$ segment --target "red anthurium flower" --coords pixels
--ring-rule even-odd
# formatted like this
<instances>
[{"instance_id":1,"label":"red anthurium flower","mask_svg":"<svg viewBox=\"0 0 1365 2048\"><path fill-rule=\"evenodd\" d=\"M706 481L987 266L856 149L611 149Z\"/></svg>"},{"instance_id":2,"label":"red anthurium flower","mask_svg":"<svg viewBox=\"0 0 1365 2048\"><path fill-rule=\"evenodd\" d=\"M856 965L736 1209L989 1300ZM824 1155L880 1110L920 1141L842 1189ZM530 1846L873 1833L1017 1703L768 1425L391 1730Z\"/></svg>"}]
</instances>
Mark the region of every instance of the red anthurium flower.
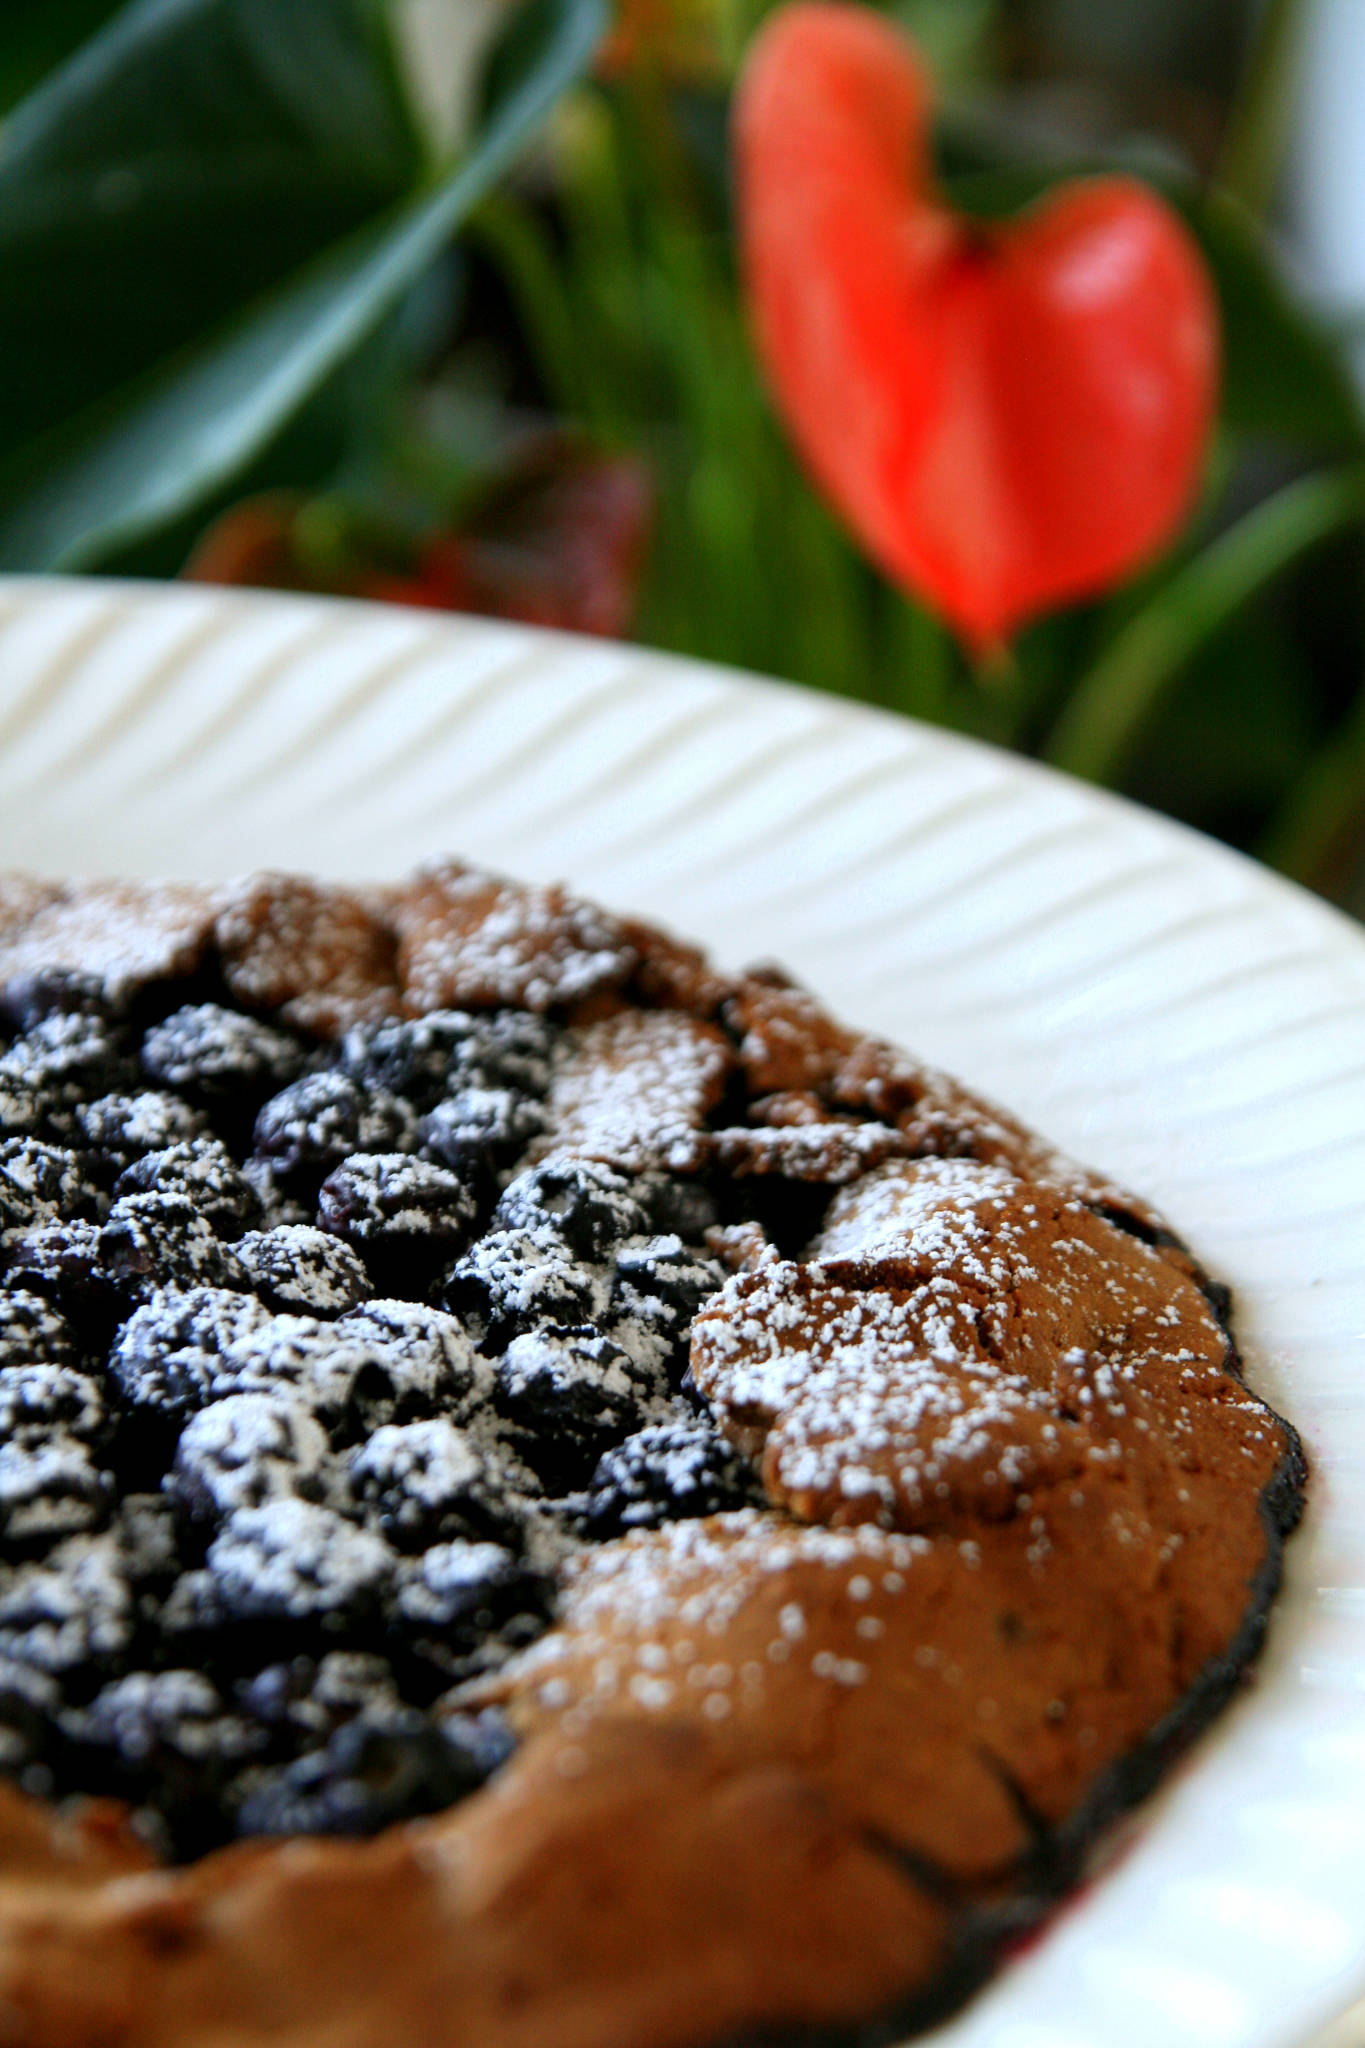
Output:
<instances>
[{"instance_id":1,"label":"red anthurium flower","mask_svg":"<svg viewBox=\"0 0 1365 2048\"><path fill-rule=\"evenodd\" d=\"M853 5L797 0L771 16L750 49L736 104L736 155L743 252L759 345L778 404L813 474L883 568L946 617L979 652L1001 644L1028 618L1114 584L1170 537L1190 504L1216 406L1219 356L1216 300L1198 248L1176 215L1144 185L1118 176L1069 183L1009 223L972 222L950 211L934 187L929 158L929 82L913 45L882 16Z\"/></svg>"}]
</instances>

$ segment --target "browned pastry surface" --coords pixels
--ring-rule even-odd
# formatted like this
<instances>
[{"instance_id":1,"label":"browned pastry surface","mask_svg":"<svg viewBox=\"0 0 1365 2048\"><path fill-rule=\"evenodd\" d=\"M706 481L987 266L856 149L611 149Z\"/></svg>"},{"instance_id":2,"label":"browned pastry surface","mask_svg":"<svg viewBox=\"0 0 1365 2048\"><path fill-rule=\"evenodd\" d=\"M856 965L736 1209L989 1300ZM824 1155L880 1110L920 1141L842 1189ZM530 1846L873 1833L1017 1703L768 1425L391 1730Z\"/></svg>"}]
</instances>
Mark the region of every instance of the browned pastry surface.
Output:
<instances>
[{"instance_id":1,"label":"browned pastry surface","mask_svg":"<svg viewBox=\"0 0 1365 2048\"><path fill-rule=\"evenodd\" d=\"M29 2048L703 2048L759 2030L855 2023L967 1983L1009 1920L1037 1914L1071 1870L1091 1822L1124 1801L1237 1681L1258 1640L1302 1478L1293 1434L1247 1389L1198 1267L1146 1208L910 1056L839 1026L774 971L726 982L693 950L550 889L523 889L448 862L397 891L360 892L267 876L221 891L0 880L0 990L88 971L123 993L207 961L241 1002L325 1036L364 1016L511 1003L577 1020L541 1145L628 1165L806 1181L831 1193L818 1234L799 1258L780 1256L753 1221L712 1233L735 1272L694 1323L691 1371L733 1443L758 1460L769 1506L624 1535L566 1567L557 1627L468 1696L505 1705L523 1742L489 1787L450 1812L359 1844L303 1840L222 1850L185 1869L160 1868L106 1807L65 1815L0 1786L0 2045Z\"/></svg>"},{"instance_id":2,"label":"browned pastry surface","mask_svg":"<svg viewBox=\"0 0 1365 2048\"><path fill-rule=\"evenodd\" d=\"M547 1105L550 1125L532 1150L538 1156L565 1149L634 1171L656 1166L682 1172L695 1171L708 1156L707 1118L719 1101L734 1059L727 1039L714 1025L672 1009L652 1011L623 1010L574 1030L567 1056L554 1075Z\"/></svg>"},{"instance_id":3,"label":"browned pastry surface","mask_svg":"<svg viewBox=\"0 0 1365 2048\"><path fill-rule=\"evenodd\" d=\"M399 970L405 1008L416 1013L447 1007L515 1005L537 1010L576 1002L621 985L636 964L636 955L617 919L555 886L529 889L468 868L456 861L427 868L395 901L394 920L399 936Z\"/></svg>"},{"instance_id":4,"label":"browned pastry surface","mask_svg":"<svg viewBox=\"0 0 1365 2048\"><path fill-rule=\"evenodd\" d=\"M225 983L232 994L248 1008L277 1013L283 1021L320 1036L332 1036L356 1022L393 1015L400 1011L395 935L383 920L388 903L384 893L325 887L305 878L268 874L252 877L227 893L214 930Z\"/></svg>"},{"instance_id":5,"label":"browned pastry surface","mask_svg":"<svg viewBox=\"0 0 1365 2048\"><path fill-rule=\"evenodd\" d=\"M48 885L7 876L0 927L0 980L13 998L50 973L77 973L100 985L110 1001L118 1005L144 983L190 973L202 958L211 937L216 909L216 896L207 888L185 883L93 882L64 886L51 895Z\"/></svg>"}]
</instances>

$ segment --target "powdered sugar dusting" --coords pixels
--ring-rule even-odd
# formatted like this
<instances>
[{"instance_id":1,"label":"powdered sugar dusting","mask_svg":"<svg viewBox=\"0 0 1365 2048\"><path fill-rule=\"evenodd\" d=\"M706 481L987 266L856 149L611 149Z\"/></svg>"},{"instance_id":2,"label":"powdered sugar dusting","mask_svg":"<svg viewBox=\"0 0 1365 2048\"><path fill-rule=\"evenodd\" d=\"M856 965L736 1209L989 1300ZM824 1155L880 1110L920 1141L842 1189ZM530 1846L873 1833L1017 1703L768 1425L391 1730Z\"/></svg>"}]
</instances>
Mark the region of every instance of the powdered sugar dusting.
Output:
<instances>
[{"instance_id":1,"label":"powdered sugar dusting","mask_svg":"<svg viewBox=\"0 0 1365 2048\"><path fill-rule=\"evenodd\" d=\"M707 1151L700 1135L709 1112L719 1100L732 1057L723 1035L714 1027L679 1012L624 1012L568 1034L552 1079L548 1102L549 1128L530 1156L561 1149L604 1160L633 1172L655 1167L678 1172L695 1171Z\"/></svg>"},{"instance_id":2,"label":"powdered sugar dusting","mask_svg":"<svg viewBox=\"0 0 1365 2048\"><path fill-rule=\"evenodd\" d=\"M9 887L6 898L12 911L17 896L22 909L9 930L0 929L0 985L15 989L51 973L78 971L101 989L107 1003L117 1008L144 982L190 973L209 942L217 905L215 892L195 884L123 881L86 883L53 898Z\"/></svg>"},{"instance_id":3,"label":"powdered sugar dusting","mask_svg":"<svg viewBox=\"0 0 1365 2048\"><path fill-rule=\"evenodd\" d=\"M400 936L399 967L406 1009L414 1012L453 1007L507 1005L539 1011L573 1002L625 980L636 960L615 919L557 887L524 887L450 861L425 870L395 906L395 922Z\"/></svg>"}]
</instances>

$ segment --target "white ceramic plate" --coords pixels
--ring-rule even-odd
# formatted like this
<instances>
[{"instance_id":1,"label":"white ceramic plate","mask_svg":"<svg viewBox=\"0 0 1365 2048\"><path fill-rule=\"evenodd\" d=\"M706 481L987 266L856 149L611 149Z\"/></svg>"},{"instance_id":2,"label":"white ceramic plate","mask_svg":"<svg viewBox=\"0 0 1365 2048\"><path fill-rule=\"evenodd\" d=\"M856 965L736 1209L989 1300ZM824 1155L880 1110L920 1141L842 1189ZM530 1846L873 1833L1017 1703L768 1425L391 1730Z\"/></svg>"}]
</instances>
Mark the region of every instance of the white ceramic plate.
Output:
<instances>
[{"instance_id":1,"label":"white ceramic plate","mask_svg":"<svg viewBox=\"0 0 1365 2048\"><path fill-rule=\"evenodd\" d=\"M1157 1200L1237 1294L1249 1375L1303 1429L1315 1467L1311 1517L1291 1547L1289 1583L1257 1683L1144 1815L1122 1860L934 2043L943 2048L1291 2048L1365 1987L1365 938L1323 906L1197 836L994 751L818 695L612 645L397 609L185 588L14 580L0 585L0 866L218 876L269 863L358 876L392 876L433 851L456 850L530 879L566 878L610 905L653 915L709 943L726 965L777 956L844 1014L943 1062Z\"/></svg>"}]
</instances>

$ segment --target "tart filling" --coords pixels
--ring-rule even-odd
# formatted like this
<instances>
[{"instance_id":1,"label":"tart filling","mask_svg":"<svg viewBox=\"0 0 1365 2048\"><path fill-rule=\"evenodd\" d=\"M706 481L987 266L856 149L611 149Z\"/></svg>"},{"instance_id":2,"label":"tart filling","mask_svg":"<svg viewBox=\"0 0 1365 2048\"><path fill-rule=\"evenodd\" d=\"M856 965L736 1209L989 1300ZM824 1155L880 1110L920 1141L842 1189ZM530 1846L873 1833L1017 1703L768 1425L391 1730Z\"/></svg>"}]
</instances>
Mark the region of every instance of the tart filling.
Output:
<instances>
[{"instance_id":1,"label":"tart filling","mask_svg":"<svg viewBox=\"0 0 1365 2048\"><path fill-rule=\"evenodd\" d=\"M1099 1823L1138 1794L1239 1680L1259 1641L1304 1477L1295 1434L1246 1387L1227 1327L1227 1298L1150 1210L905 1053L841 1027L773 970L725 980L695 950L571 898L442 862L403 887L360 891L268 874L225 889L0 879L0 1653L0 2000L32 2043L241 2041L440 2042L647 2048L907 2023L946 2007L1073 1876Z\"/></svg>"}]
</instances>

